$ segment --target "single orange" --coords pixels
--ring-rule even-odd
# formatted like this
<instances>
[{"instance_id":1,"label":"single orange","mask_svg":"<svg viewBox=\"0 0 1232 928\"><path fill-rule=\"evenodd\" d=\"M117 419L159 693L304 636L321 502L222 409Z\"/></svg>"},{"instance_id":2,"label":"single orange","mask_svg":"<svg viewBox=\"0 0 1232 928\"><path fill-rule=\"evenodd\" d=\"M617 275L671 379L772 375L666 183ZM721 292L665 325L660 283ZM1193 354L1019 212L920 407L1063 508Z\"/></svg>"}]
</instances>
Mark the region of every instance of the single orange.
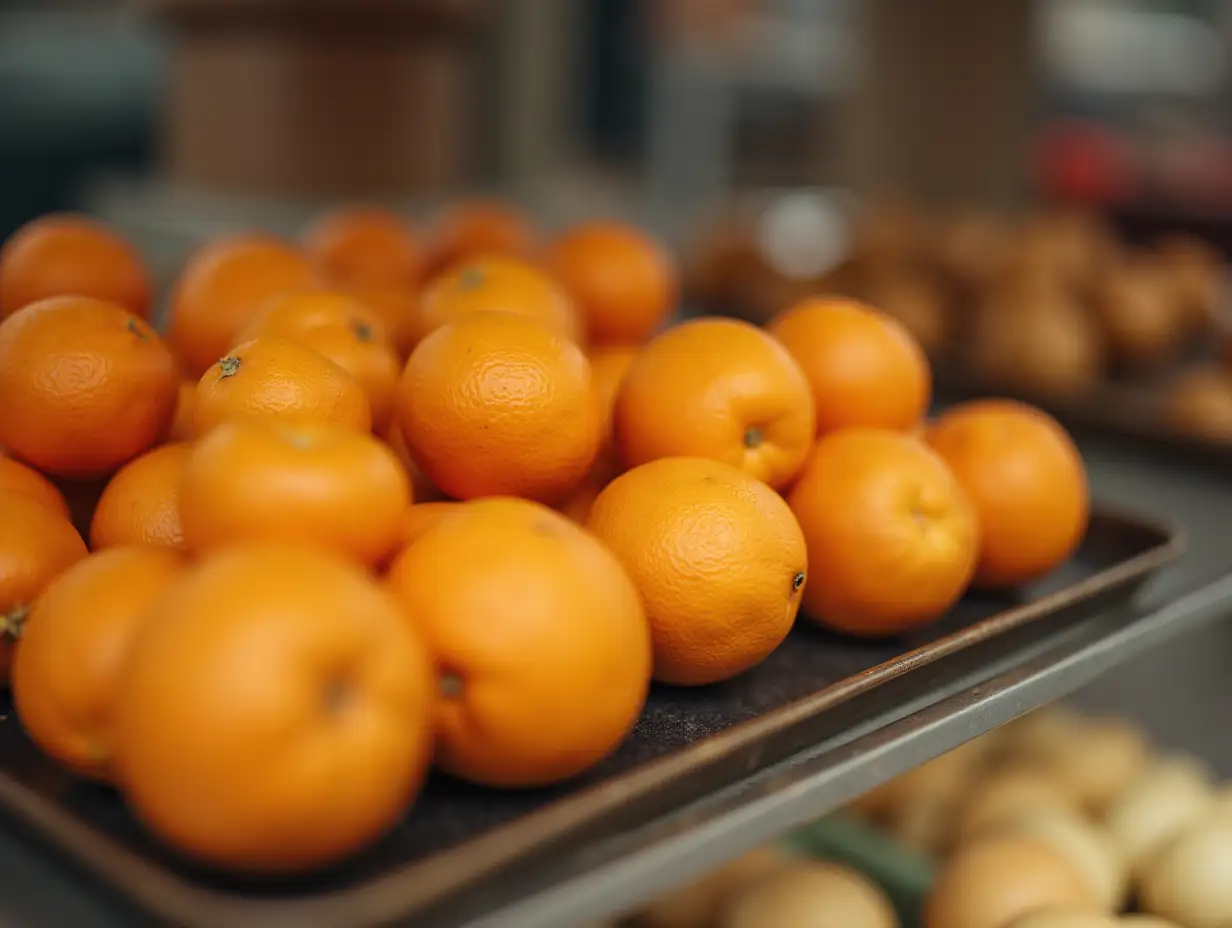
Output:
<instances>
[{"instance_id":1,"label":"single orange","mask_svg":"<svg viewBox=\"0 0 1232 928\"><path fill-rule=\"evenodd\" d=\"M813 404L808 384L797 362L778 342L753 325L732 319L704 318L688 321L656 337L634 360L618 393L613 418L616 447L625 465L631 467L664 457L687 456L706 457L736 466L777 489L787 485L801 469L815 434Z\"/></svg>"},{"instance_id":2,"label":"single orange","mask_svg":"<svg viewBox=\"0 0 1232 928\"><path fill-rule=\"evenodd\" d=\"M486 199L474 199L452 204L437 216L432 225L432 241L429 261L431 271L435 273L457 262L483 255L501 255L529 260L538 249L538 238L534 229L522 215L510 206L499 201Z\"/></svg>"},{"instance_id":3,"label":"single orange","mask_svg":"<svg viewBox=\"0 0 1232 928\"><path fill-rule=\"evenodd\" d=\"M44 751L76 773L101 780L109 779L112 754L112 723L115 695L125 658L157 599L182 575L186 565L176 553L164 549L121 546L80 560L48 585L23 625L20 645L15 654L12 671L13 698L23 729Z\"/></svg>"},{"instance_id":4,"label":"single orange","mask_svg":"<svg viewBox=\"0 0 1232 928\"><path fill-rule=\"evenodd\" d=\"M896 320L855 301L836 297L809 298L780 314L767 326L770 333L783 343L800 364L810 384L816 405L818 435L849 426L861 426L907 430L923 417L931 397L931 373L926 356L912 336Z\"/></svg>"},{"instance_id":5,"label":"single orange","mask_svg":"<svg viewBox=\"0 0 1232 928\"><path fill-rule=\"evenodd\" d=\"M305 233L304 244L308 255L319 264L332 279L346 283L368 282L412 286L417 283L423 261L423 247L410 223L390 211L374 207L355 206L336 209L318 218Z\"/></svg>"},{"instance_id":6,"label":"single orange","mask_svg":"<svg viewBox=\"0 0 1232 928\"><path fill-rule=\"evenodd\" d=\"M420 295L416 314L402 326L395 339L404 351L409 352L427 335L445 323L474 312L507 312L530 317L554 327L575 341L581 341L582 333L577 314L570 299L552 278L531 265L510 258L485 256L474 258L450 267L428 283Z\"/></svg>"},{"instance_id":7,"label":"single orange","mask_svg":"<svg viewBox=\"0 0 1232 928\"><path fill-rule=\"evenodd\" d=\"M893 635L941 617L965 591L974 571L979 548L979 523L968 497L943 460L917 439L890 430L851 428L822 437L787 499L805 535L810 581L802 605L807 616L835 630L859 636Z\"/></svg>"},{"instance_id":8,"label":"single orange","mask_svg":"<svg viewBox=\"0 0 1232 928\"><path fill-rule=\"evenodd\" d=\"M362 388L352 375L313 349L289 339L270 337L257 339L236 346L207 370L198 383L194 423L195 435L204 435L221 422L238 418L270 422L299 423L328 423L366 432L372 428L371 408Z\"/></svg>"},{"instance_id":9,"label":"single orange","mask_svg":"<svg viewBox=\"0 0 1232 928\"><path fill-rule=\"evenodd\" d=\"M36 470L18 461L0 455L0 491L11 491L23 494L43 504L53 513L65 519L70 519L70 510L62 493L49 479Z\"/></svg>"},{"instance_id":10,"label":"single orange","mask_svg":"<svg viewBox=\"0 0 1232 928\"><path fill-rule=\"evenodd\" d=\"M547 265L561 281L579 308L590 339L596 344L627 344L643 342L651 337L675 308L679 292L678 272L670 256L641 230L617 222L597 221L578 225L567 231L549 246Z\"/></svg>"},{"instance_id":11,"label":"single orange","mask_svg":"<svg viewBox=\"0 0 1232 928\"><path fill-rule=\"evenodd\" d=\"M83 296L118 304L139 317L148 318L151 308L151 286L148 273L135 249L115 231L87 217L69 214L51 214L28 222L11 235L0 250L0 320L31 303L55 296Z\"/></svg>"},{"instance_id":12,"label":"single orange","mask_svg":"<svg viewBox=\"0 0 1232 928\"><path fill-rule=\"evenodd\" d=\"M635 468L616 478L597 496L586 526L617 555L639 589L651 628L655 680L676 685L701 685L728 679L760 663L784 640L794 622L806 584L807 555L802 531L786 502L765 484L732 466L704 458L663 458Z\"/></svg>"},{"instance_id":13,"label":"single orange","mask_svg":"<svg viewBox=\"0 0 1232 928\"><path fill-rule=\"evenodd\" d=\"M368 844L399 821L422 783L431 753L432 674L430 660L398 604L360 568L323 552L282 546L243 546L216 553L199 562L158 602L131 651L115 697L114 752L115 776L136 816L156 835L181 853L214 866L244 873L288 873L329 865Z\"/></svg>"},{"instance_id":14,"label":"single orange","mask_svg":"<svg viewBox=\"0 0 1232 928\"><path fill-rule=\"evenodd\" d=\"M181 524L179 502L180 487L189 453L189 444L181 442L160 446L130 461L113 476L102 493L94 510L90 531L90 546L95 550L120 546L149 546L181 548L184 542Z\"/></svg>"},{"instance_id":15,"label":"single orange","mask_svg":"<svg viewBox=\"0 0 1232 928\"><path fill-rule=\"evenodd\" d=\"M344 428L318 424L280 425L237 420L222 424L194 444L187 457L180 486L180 509L186 545L195 553L253 541L293 542L322 547L372 567L394 552L402 533L402 515L410 502L409 482L394 454L375 437Z\"/></svg>"},{"instance_id":16,"label":"single orange","mask_svg":"<svg viewBox=\"0 0 1232 928\"><path fill-rule=\"evenodd\" d=\"M975 584L990 588L1006 587L1039 578L1070 557L1084 538L1089 519L1089 495L1085 465L1071 438L1051 416L1033 407L1010 400L979 400L955 406L941 415L928 431L927 442L947 461L974 504L981 526L981 542Z\"/></svg>"},{"instance_id":17,"label":"single orange","mask_svg":"<svg viewBox=\"0 0 1232 928\"><path fill-rule=\"evenodd\" d=\"M246 328L239 338L240 342L266 337L289 338L313 349L336 364L355 378L368 399L375 429L382 430L393 412L394 396L401 369L398 357L386 339L384 326L380 318L363 304L346 294L335 291L303 291L274 298Z\"/></svg>"},{"instance_id":18,"label":"single orange","mask_svg":"<svg viewBox=\"0 0 1232 928\"><path fill-rule=\"evenodd\" d=\"M589 364L577 345L554 328L529 318L507 313L475 312L439 328L421 342L408 361L398 390L398 420L409 451L431 481L451 497L462 499L496 495L517 495L548 502L560 501L582 481L598 450L601 429Z\"/></svg>"},{"instance_id":19,"label":"single orange","mask_svg":"<svg viewBox=\"0 0 1232 928\"><path fill-rule=\"evenodd\" d=\"M69 522L47 508L45 504L23 493L0 489L0 686L8 681L13 644L20 638L22 627L35 603L47 585L69 567L87 555L86 545Z\"/></svg>"},{"instance_id":20,"label":"single orange","mask_svg":"<svg viewBox=\"0 0 1232 928\"><path fill-rule=\"evenodd\" d=\"M177 400L179 377L174 357L148 323L115 304L82 297L55 297L27 306L0 322L0 442L13 454L42 471L61 477L85 478L105 475L160 440L171 424Z\"/></svg>"},{"instance_id":21,"label":"single orange","mask_svg":"<svg viewBox=\"0 0 1232 928\"><path fill-rule=\"evenodd\" d=\"M179 358L187 376L198 378L234 345L239 332L271 298L280 294L319 286L318 271L307 257L278 239L265 235L241 235L212 242L190 256L174 287L166 332L168 341Z\"/></svg>"},{"instance_id":22,"label":"single orange","mask_svg":"<svg viewBox=\"0 0 1232 928\"><path fill-rule=\"evenodd\" d=\"M436 656L439 693L435 719L437 763L446 771L481 784L508 787L540 786L568 778L596 764L617 746L636 722L649 686L651 654L648 627L636 589L616 558L594 537L555 512L525 500L491 499L462 504L398 555L386 579Z\"/></svg>"}]
</instances>

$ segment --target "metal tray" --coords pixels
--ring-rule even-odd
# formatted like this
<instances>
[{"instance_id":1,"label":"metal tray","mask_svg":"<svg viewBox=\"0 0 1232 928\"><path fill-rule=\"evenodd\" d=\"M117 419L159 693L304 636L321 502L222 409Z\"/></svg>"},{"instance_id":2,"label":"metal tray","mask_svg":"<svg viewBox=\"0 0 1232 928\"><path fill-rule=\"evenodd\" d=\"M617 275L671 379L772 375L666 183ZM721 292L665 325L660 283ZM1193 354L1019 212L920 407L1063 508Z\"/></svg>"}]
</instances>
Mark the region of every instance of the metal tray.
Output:
<instances>
[{"instance_id":1,"label":"metal tray","mask_svg":"<svg viewBox=\"0 0 1232 928\"><path fill-rule=\"evenodd\" d=\"M304 879L261 882L243 881L207 872L175 856L145 835L113 790L77 781L44 757L26 740L9 705L0 705L0 808L135 906L163 920L186 926L294 926L298 928L367 925L412 918L416 925L460 924L487 909L491 899L563 855L582 862L638 827L848 729L863 715L917 698L950 656L1025 641L1126 600L1153 571L1181 555L1184 545L1178 530L1153 520L1097 507L1080 553L1044 581L1012 595L969 595L936 625L886 642L859 641L828 634L802 620L784 644L761 666L725 684L696 689L655 687L636 730L615 755L578 780L549 790L497 793L436 776L402 823L385 839L345 865Z\"/></svg>"}]
</instances>

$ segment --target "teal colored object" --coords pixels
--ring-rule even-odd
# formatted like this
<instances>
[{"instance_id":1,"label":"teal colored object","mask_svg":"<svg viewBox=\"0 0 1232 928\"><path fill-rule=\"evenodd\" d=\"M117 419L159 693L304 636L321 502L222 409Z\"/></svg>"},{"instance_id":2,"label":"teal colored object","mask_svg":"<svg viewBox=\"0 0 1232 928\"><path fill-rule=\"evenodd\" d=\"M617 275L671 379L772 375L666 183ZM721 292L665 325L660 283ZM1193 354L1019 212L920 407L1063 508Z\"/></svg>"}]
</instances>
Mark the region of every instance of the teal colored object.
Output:
<instances>
[{"instance_id":1,"label":"teal colored object","mask_svg":"<svg viewBox=\"0 0 1232 928\"><path fill-rule=\"evenodd\" d=\"M901 846L892 837L849 814L839 812L830 815L794 833L783 842L789 851L800 856L834 861L845 864L865 874L885 891L896 911L902 928L920 928L924 901L934 881L936 870L934 862Z\"/></svg>"}]
</instances>

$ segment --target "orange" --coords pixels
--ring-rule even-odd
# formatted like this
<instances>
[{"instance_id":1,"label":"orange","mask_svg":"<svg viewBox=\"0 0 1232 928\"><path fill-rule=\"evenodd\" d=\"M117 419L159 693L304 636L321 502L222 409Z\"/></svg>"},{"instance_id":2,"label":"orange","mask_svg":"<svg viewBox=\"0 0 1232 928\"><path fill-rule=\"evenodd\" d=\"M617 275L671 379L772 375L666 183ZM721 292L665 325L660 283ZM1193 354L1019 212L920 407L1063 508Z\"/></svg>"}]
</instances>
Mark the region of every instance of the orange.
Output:
<instances>
[{"instance_id":1,"label":"orange","mask_svg":"<svg viewBox=\"0 0 1232 928\"><path fill-rule=\"evenodd\" d=\"M13 699L24 730L45 752L80 775L108 780L112 755L111 730L117 685L129 650L155 602L185 571L180 556L165 549L125 547L94 554L72 565L46 588L23 626L20 646L15 653L12 672Z\"/></svg>"},{"instance_id":2,"label":"orange","mask_svg":"<svg viewBox=\"0 0 1232 928\"><path fill-rule=\"evenodd\" d=\"M709 458L737 466L776 489L787 485L802 467L814 436L814 411L808 384L796 361L779 343L754 326L732 319L704 318L688 321L656 337L634 360L618 393L613 418L616 447L626 466L633 467L662 457L693 456Z\"/></svg>"},{"instance_id":3,"label":"orange","mask_svg":"<svg viewBox=\"0 0 1232 928\"><path fill-rule=\"evenodd\" d=\"M942 616L966 590L974 571L979 548L979 528L973 506L943 460L918 440L889 430L851 428L822 437L787 499L804 533L808 552L810 583L804 594L803 610L811 618L838 631L861 636L891 635L924 624Z\"/></svg>"},{"instance_id":4,"label":"orange","mask_svg":"<svg viewBox=\"0 0 1232 928\"><path fill-rule=\"evenodd\" d=\"M615 557L591 535L551 510L525 500L493 499L461 504L397 557L386 580L436 656L439 693L435 719L437 763L446 771L481 784L506 787L540 786L568 778L592 766L612 751L636 722L648 689L651 657L649 632L637 591Z\"/></svg>"},{"instance_id":5,"label":"orange","mask_svg":"<svg viewBox=\"0 0 1232 928\"><path fill-rule=\"evenodd\" d=\"M148 274L136 250L113 230L89 218L70 214L52 214L30 221L13 233L0 250L0 320L30 303L51 297L72 295L89 297L117 304L141 317L148 317L151 307L151 286Z\"/></svg>"},{"instance_id":6,"label":"orange","mask_svg":"<svg viewBox=\"0 0 1232 928\"><path fill-rule=\"evenodd\" d=\"M1008 400L981 400L958 405L942 414L928 431L928 442L947 461L975 506L981 526L981 540L975 584L990 588L1008 587L1040 577L1070 557L1084 537L1089 519L1089 494L1084 462L1068 434L1051 416L1028 405Z\"/></svg>"},{"instance_id":7,"label":"orange","mask_svg":"<svg viewBox=\"0 0 1232 928\"><path fill-rule=\"evenodd\" d=\"M333 863L375 839L398 821L422 783L430 756L431 662L396 602L359 568L323 552L283 546L244 546L212 554L190 570L158 603L133 647L115 698L114 753L115 776L136 816L157 836L184 854L217 867L252 873L293 872Z\"/></svg>"},{"instance_id":8,"label":"orange","mask_svg":"<svg viewBox=\"0 0 1232 928\"><path fill-rule=\"evenodd\" d=\"M152 445L168 431L175 412L179 378L174 358L148 323L116 305L82 297L56 297L26 306L0 323L0 442L13 454L42 471L58 476L77 478L103 476Z\"/></svg>"},{"instance_id":9,"label":"orange","mask_svg":"<svg viewBox=\"0 0 1232 928\"><path fill-rule=\"evenodd\" d=\"M603 419L603 453L614 453L612 434L612 420L617 395L627 373L640 349L636 347L626 346L609 346L597 348L589 354L596 394Z\"/></svg>"},{"instance_id":10,"label":"orange","mask_svg":"<svg viewBox=\"0 0 1232 928\"><path fill-rule=\"evenodd\" d=\"M374 207L355 206L337 209L320 217L310 226L305 235L305 250L334 280L350 283L369 282L412 286L417 282L423 260L423 248L410 224L394 213Z\"/></svg>"},{"instance_id":11,"label":"orange","mask_svg":"<svg viewBox=\"0 0 1232 928\"><path fill-rule=\"evenodd\" d=\"M564 233L550 246L547 263L577 304L590 338L596 344L627 344L645 341L659 328L675 307L679 288L677 271L672 260L664 250L641 231L617 222L597 221L578 225Z\"/></svg>"},{"instance_id":12,"label":"orange","mask_svg":"<svg viewBox=\"0 0 1232 928\"><path fill-rule=\"evenodd\" d=\"M470 313L436 330L419 344L405 367L398 394L398 420L409 451L429 479L451 497L463 499L495 495L517 495L548 502L559 501L580 483L595 457L600 439L600 425L589 364L577 345L551 327L526 317L507 313Z\"/></svg>"},{"instance_id":13,"label":"orange","mask_svg":"<svg viewBox=\"0 0 1232 928\"><path fill-rule=\"evenodd\" d=\"M615 458L610 455L601 453L583 480L565 500L555 508L564 515L579 524L585 524L596 499L606 486L622 472Z\"/></svg>"},{"instance_id":14,"label":"orange","mask_svg":"<svg viewBox=\"0 0 1232 928\"><path fill-rule=\"evenodd\" d=\"M851 425L906 430L915 425L926 411L931 396L931 374L925 354L907 330L894 319L850 299L834 297L818 297L805 300L780 314L767 326L770 333L782 342L798 361L810 383L817 410L817 430L820 435Z\"/></svg>"},{"instance_id":15,"label":"orange","mask_svg":"<svg viewBox=\"0 0 1232 928\"><path fill-rule=\"evenodd\" d=\"M760 663L785 639L794 622L806 584L807 555L802 531L786 502L768 486L735 467L708 459L679 457L662 459L634 468L612 481L596 498L586 526L615 553L630 574L641 595L651 629L654 653L654 679L679 686L708 684L730 678Z\"/></svg>"},{"instance_id":16,"label":"orange","mask_svg":"<svg viewBox=\"0 0 1232 928\"><path fill-rule=\"evenodd\" d=\"M284 293L319 286L318 272L307 257L278 239L266 235L252 234L220 239L205 246L190 256L174 287L167 326L167 338L182 363L186 375L197 379L233 345L240 331L271 297Z\"/></svg>"},{"instance_id":17,"label":"orange","mask_svg":"<svg viewBox=\"0 0 1232 928\"><path fill-rule=\"evenodd\" d=\"M63 495L57 487L41 473L18 461L0 455L0 491L13 491L27 496L42 504L52 512L65 519L70 519L69 507Z\"/></svg>"},{"instance_id":18,"label":"orange","mask_svg":"<svg viewBox=\"0 0 1232 928\"><path fill-rule=\"evenodd\" d=\"M198 384L194 426L196 435L203 435L223 421L239 418L269 422L302 423L315 422L332 424L367 432L372 424L370 405L360 385L350 374L318 352L298 342L282 338L270 337L256 339L236 346L205 372Z\"/></svg>"},{"instance_id":19,"label":"orange","mask_svg":"<svg viewBox=\"0 0 1232 928\"><path fill-rule=\"evenodd\" d=\"M296 542L325 548L371 567L393 552L401 537L403 512L410 503L409 483L393 452L371 435L322 424L277 425L239 420L222 424L193 446L185 463L180 488L180 510L186 544L194 553L252 541Z\"/></svg>"},{"instance_id":20,"label":"orange","mask_svg":"<svg viewBox=\"0 0 1232 928\"><path fill-rule=\"evenodd\" d=\"M180 548L184 545L179 503L180 486L189 453L189 444L181 442L161 446L129 462L114 475L103 491L94 510L90 530L90 546L95 550L120 546L150 546Z\"/></svg>"},{"instance_id":21,"label":"orange","mask_svg":"<svg viewBox=\"0 0 1232 928\"><path fill-rule=\"evenodd\" d=\"M580 341L581 333L577 314L567 295L551 278L538 269L517 260L501 257L477 257L452 266L427 284L419 298L417 312L404 322L395 339L404 351L410 353L422 338L445 323L474 312L508 312L530 317L554 327L575 341Z\"/></svg>"},{"instance_id":22,"label":"orange","mask_svg":"<svg viewBox=\"0 0 1232 928\"><path fill-rule=\"evenodd\" d=\"M281 337L291 339L315 350L351 374L360 385L369 401L375 426L382 429L392 414L394 395L401 368L398 357L386 340L384 325L378 316L361 303L346 294L332 291L302 291L274 298L241 333L238 341L243 342L262 337Z\"/></svg>"},{"instance_id":23,"label":"orange","mask_svg":"<svg viewBox=\"0 0 1232 928\"><path fill-rule=\"evenodd\" d=\"M401 533L399 544L402 549L414 543L443 518L456 510L461 504L455 501L435 501L437 502L416 503L407 507L403 514Z\"/></svg>"},{"instance_id":24,"label":"orange","mask_svg":"<svg viewBox=\"0 0 1232 928\"><path fill-rule=\"evenodd\" d=\"M173 419L166 439L171 442L178 442L191 440L194 435L194 423L197 393L197 380L185 380L180 383L176 407Z\"/></svg>"},{"instance_id":25,"label":"orange","mask_svg":"<svg viewBox=\"0 0 1232 928\"><path fill-rule=\"evenodd\" d=\"M510 206L494 200L476 199L452 204L435 219L432 229L431 268L435 273L456 262L483 255L502 255L525 259L532 257L538 247L537 233L525 218Z\"/></svg>"},{"instance_id":26,"label":"orange","mask_svg":"<svg viewBox=\"0 0 1232 928\"><path fill-rule=\"evenodd\" d=\"M18 639L30 611L46 586L71 565L87 555L86 545L69 522L51 511L41 502L22 493L0 489L0 686L8 681L13 641Z\"/></svg>"}]
</instances>

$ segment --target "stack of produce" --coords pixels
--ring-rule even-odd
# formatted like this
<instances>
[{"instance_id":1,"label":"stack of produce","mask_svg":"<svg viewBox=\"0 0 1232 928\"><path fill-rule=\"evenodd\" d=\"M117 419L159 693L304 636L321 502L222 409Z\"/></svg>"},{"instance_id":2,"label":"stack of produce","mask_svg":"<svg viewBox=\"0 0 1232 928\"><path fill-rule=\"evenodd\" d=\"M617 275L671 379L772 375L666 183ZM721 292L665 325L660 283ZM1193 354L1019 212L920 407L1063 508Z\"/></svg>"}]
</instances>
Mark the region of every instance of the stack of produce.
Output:
<instances>
[{"instance_id":1,"label":"stack of produce","mask_svg":"<svg viewBox=\"0 0 1232 928\"><path fill-rule=\"evenodd\" d=\"M861 797L851 808L886 829L902 843L941 861L940 873L925 907L924 928L1089 928L1117 924L1215 928L1232 923L1232 795L1228 785L1216 785L1207 766L1191 756L1158 752L1137 725L1116 717L1087 717L1059 707L1048 707L933 760Z\"/></svg>"},{"instance_id":2,"label":"stack of produce","mask_svg":"<svg viewBox=\"0 0 1232 928\"><path fill-rule=\"evenodd\" d=\"M939 619L970 586L1002 590L1038 579L1069 557L1083 538L1089 516L1085 467L1069 436L1045 413L1011 401L972 402L925 423L932 377L924 352L897 321L848 300L806 300L765 327L708 317L666 328L677 301L675 264L644 232L611 222L586 222L545 241L525 219L496 204L459 204L425 232L384 211L357 207L323 216L297 244L257 233L217 239L189 258L172 290L159 333L148 321L153 299L139 257L112 231L80 217L44 217L16 233L0 254L0 652L21 725L47 753L81 775L115 785L148 830L185 856L217 868L251 874L310 871L350 855L399 823L430 768L491 788L529 788L565 781L605 759L633 729L650 685L712 685L756 666L784 640L801 609L808 619L849 635L889 635Z\"/></svg>"}]
</instances>

